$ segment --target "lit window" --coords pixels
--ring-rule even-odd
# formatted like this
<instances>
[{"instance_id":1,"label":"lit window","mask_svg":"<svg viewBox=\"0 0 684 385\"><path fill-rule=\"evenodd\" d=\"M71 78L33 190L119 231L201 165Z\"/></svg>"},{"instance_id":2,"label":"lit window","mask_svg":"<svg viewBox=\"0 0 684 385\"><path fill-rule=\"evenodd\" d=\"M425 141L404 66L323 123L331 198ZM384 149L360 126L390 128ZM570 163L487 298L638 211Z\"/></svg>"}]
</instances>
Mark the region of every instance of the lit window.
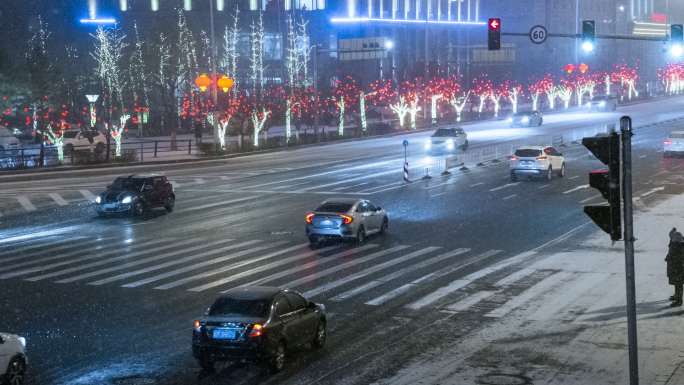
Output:
<instances>
[{"instance_id":1,"label":"lit window","mask_svg":"<svg viewBox=\"0 0 684 385\"><path fill-rule=\"evenodd\" d=\"M159 10L159 0L151 0L151 10L156 12L157 11Z\"/></svg>"},{"instance_id":2,"label":"lit window","mask_svg":"<svg viewBox=\"0 0 684 385\"><path fill-rule=\"evenodd\" d=\"M192 9L192 0L184 0L184 10L187 11L191 11Z\"/></svg>"},{"instance_id":3,"label":"lit window","mask_svg":"<svg viewBox=\"0 0 684 385\"><path fill-rule=\"evenodd\" d=\"M216 2L217 10L220 11L224 11L225 3L224 5L224 0L217 0Z\"/></svg>"},{"instance_id":4,"label":"lit window","mask_svg":"<svg viewBox=\"0 0 684 385\"><path fill-rule=\"evenodd\" d=\"M120 9L122 12L126 12L128 9L128 0L119 0Z\"/></svg>"}]
</instances>

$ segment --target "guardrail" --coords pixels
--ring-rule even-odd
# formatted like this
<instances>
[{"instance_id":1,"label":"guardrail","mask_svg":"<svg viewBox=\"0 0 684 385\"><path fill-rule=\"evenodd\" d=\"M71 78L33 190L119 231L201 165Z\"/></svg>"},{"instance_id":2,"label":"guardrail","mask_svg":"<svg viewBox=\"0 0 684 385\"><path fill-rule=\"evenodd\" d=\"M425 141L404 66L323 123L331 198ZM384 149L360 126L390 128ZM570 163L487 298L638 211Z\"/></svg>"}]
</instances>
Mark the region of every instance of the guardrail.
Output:
<instances>
[{"instance_id":1,"label":"guardrail","mask_svg":"<svg viewBox=\"0 0 684 385\"><path fill-rule=\"evenodd\" d=\"M176 157L180 159L186 159L196 151L197 147L192 140L175 140L175 148L172 140L156 140L152 141L126 142L122 143L120 156L117 157L115 143L110 143L107 151L107 143L97 143L76 146L68 144L62 147L62 159L56 145L31 145L18 148L0 149L0 170L10 170L67 165L79 165L98 164L111 162L132 163L143 163L161 159L172 160Z\"/></svg>"}]
</instances>

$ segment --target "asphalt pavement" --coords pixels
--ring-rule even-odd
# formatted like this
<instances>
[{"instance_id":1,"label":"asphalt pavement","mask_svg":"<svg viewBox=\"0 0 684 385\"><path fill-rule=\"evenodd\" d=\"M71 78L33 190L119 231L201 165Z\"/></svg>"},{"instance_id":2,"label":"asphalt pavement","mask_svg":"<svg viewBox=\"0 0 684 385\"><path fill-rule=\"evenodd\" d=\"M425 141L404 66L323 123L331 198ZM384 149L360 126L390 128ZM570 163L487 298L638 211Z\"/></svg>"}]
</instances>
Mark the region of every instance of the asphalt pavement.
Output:
<instances>
[{"instance_id":1,"label":"asphalt pavement","mask_svg":"<svg viewBox=\"0 0 684 385\"><path fill-rule=\"evenodd\" d=\"M635 198L646 201L682 192L683 160L662 158L662 141L670 131L684 127L684 97L623 107L616 113L569 113L546 116L543 127L512 129L504 122L487 122L465 126L470 138L469 152L506 149L521 143L539 144L563 138L560 148L567 160L567 176L549 181L510 181L508 163L496 158L441 176L439 166L422 151L426 133L309 147L224 160L118 170L81 171L32 176L33 180L0 179L0 288L0 330L24 335L28 339L32 384L124 384L128 383L197 384L367 384L394 374L412 357L443 342L437 325L465 287L488 274L515 274L529 259L560 243L570 243L595 229L581 210L584 204L602 202L597 191L588 188L587 172L601 165L576 140L586 133L599 133L625 113L633 117L637 129L634 138ZM225 366L212 373L202 373L190 354L191 323L221 291L247 284L292 287L325 304L330 314L328 343L322 353L304 351L294 355L284 372L271 377L254 367ZM304 234L304 214L325 199L336 196L367 198L390 212L390 231L383 237L371 237L364 246L333 245L311 252ZM177 190L176 208L173 213L156 212L143 219L96 217L91 199L117 175L136 172L155 172L167 175ZM451 320L450 331L466 334L480 327L480 319L465 317ZM403 139L409 140L410 184L402 181ZM422 180L426 167L433 178Z\"/></svg>"}]
</instances>

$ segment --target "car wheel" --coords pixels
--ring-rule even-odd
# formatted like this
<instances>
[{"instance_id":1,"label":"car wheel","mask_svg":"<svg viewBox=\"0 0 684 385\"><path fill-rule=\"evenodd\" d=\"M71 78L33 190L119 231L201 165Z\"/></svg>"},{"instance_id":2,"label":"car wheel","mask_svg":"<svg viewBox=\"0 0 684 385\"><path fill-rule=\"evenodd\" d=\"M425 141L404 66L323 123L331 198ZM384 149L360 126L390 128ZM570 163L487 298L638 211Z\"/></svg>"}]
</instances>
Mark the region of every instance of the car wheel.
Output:
<instances>
[{"instance_id":1,"label":"car wheel","mask_svg":"<svg viewBox=\"0 0 684 385\"><path fill-rule=\"evenodd\" d=\"M565 177L566 170L565 167L565 163L563 163L559 172L559 177Z\"/></svg>"},{"instance_id":2,"label":"car wheel","mask_svg":"<svg viewBox=\"0 0 684 385\"><path fill-rule=\"evenodd\" d=\"M511 173L510 178L510 179L512 182L516 182L518 179L515 173Z\"/></svg>"},{"instance_id":3,"label":"car wheel","mask_svg":"<svg viewBox=\"0 0 684 385\"><path fill-rule=\"evenodd\" d=\"M133 217L134 216L140 217L145 214L145 205L140 200L136 200L133 204L131 208Z\"/></svg>"},{"instance_id":4,"label":"car wheel","mask_svg":"<svg viewBox=\"0 0 684 385\"><path fill-rule=\"evenodd\" d=\"M214 370L214 362L209 356L205 355L201 357L203 358L198 359L198 363L203 370L207 372L213 372Z\"/></svg>"},{"instance_id":5,"label":"car wheel","mask_svg":"<svg viewBox=\"0 0 684 385\"><path fill-rule=\"evenodd\" d=\"M312 343L312 346L316 349L320 349L324 347L325 343L327 337L326 324L323 320L320 320L317 327L316 334Z\"/></svg>"},{"instance_id":6,"label":"car wheel","mask_svg":"<svg viewBox=\"0 0 684 385\"><path fill-rule=\"evenodd\" d=\"M284 368L286 360L286 351L285 346L283 342L279 342L270 360L269 368L272 373L276 373L281 371Z\"/></svg>"},{"instance_id":7,"label":"car wheel","mask_svg":"<svg viewBox=\"0 0 684 385\"><path fill-rule=\"evenodd\" d=\"M546 178L548 181L552 180L553 174L553 172L552 167L549 167L547 171Z\"/></svg>"},{"instance_id":8,"label":"car wheel","mask_svg":"<svg viewBox=\"0 0 684 385\"><path fill-rule=\"evenodd\" d=\"M7 369L6 376L7 384L12 385L23 385L26 370L26 366L25 362L22 358L16 357L11 360Z\"/></svg>"},{"instance_id":9,"label":"car wheel","mask_svg":"<svg viewBox=\"0 0 684 385\"><path fill-rule=\"evenodd\" d=\"M356 239L356 243L360 245L362 245L365 241L366 237L365 230L363 227L360 227L357 233Z\"/></svg>"},{"instance_id":10,"label":"car wheel","mask_svg":"<svg viewBox=\"0 0 684 385\"><path fill-rule=\"evenodd\" d=\"M386 234L388 230L388 226L389 226L387 217L385 217L381 226L379 233L382 234Z\"/></svg>"},{"instance_id":11,"label":"car wheel","mask_svg":"<svg viewBox=\"0 0 684 385\"><path fill-rule=\"evenodd\" d=\"M172 212L174 208L175 204L175 198L173 195L169 195L167 198L165 203L164 206L167 211L168 212Z\"/></svg>"},{"instance_id":12,"label":"car wheel","mask_svg":"<svg viewBox=\"0 0 684 385\"><path fill-rule=\"evenodd\" d=\"M309 247L312 249L317 249L319 245L319 239L316 237L310 236L309 239Z\"/></svg>"},{"instance_id":13,"label":"car wheel","mask_svg":"<svg viewBox=\"0 0 684 385\"><path fill-rule=\"evenodd\" d=\"M102 154L105 150L105 144L101 142L98 142L96 145L94 150L96 154Z\"/></svg>"}]
</instances>

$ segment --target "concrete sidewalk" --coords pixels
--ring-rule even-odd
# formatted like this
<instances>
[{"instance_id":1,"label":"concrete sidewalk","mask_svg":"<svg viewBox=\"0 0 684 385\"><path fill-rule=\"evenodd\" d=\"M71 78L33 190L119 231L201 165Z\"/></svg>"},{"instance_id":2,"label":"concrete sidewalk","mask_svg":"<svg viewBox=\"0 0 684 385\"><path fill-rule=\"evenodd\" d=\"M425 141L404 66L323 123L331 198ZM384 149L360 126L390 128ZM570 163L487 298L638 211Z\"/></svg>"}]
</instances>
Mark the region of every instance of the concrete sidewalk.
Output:
<instances>
[{"instance_id":1,"label":"concrete sidewalk","mask_svg":"<svg viewBox=\"0 0 684 385\"><path fill-rule=\"evenodd\" d=\"M500 285L483 283L479 287L492 292L492 297L507 297L494 306L483 301L460 314L454 313L443 320L444 330L449 330L448 317L472 317L475 321L471 331L456 331L450 347L437 349L423 355L401 370L394 377L377 382L384 385L455 384L629 384L625 297L624 252L622 241L612 246L607 235L598 231L583 242L571 238L558 246L567 248L538 257L502 280L509 280L502 286L500 276L494 280ZM675 195L652 205L645 205L640 200L635 220L639 359L641 384L684 385L684 308L670 308L668 298L674 292L667 282L664 258L667 251L668 232L673 226L684 231L684 195ZM474 293L460 302L465 304Z\"/></svg>"}]
</instances>

